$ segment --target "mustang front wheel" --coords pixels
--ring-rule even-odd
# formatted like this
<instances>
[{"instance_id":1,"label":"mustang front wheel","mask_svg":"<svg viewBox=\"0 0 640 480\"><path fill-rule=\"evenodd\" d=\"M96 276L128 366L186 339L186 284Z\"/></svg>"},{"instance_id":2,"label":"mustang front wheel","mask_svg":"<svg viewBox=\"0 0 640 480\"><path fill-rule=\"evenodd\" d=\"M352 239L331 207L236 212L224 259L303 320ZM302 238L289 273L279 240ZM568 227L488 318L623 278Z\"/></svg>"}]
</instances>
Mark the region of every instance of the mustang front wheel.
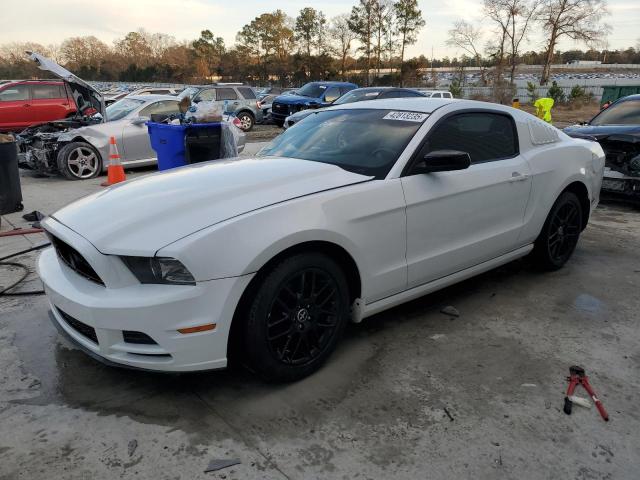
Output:
<instances>
[{"instance_id":1,"label":"mustang front wheel","mask_svg":"<svg viewBox=\"0 0 640 480\"><path fill-rule=\"evenodd\" d=\"M349 313L349 299L347 283L343 272L331 258L319 253L304 253L287 258L270 271L259 286L248 311L243 334L244 351L250 367L264 378L271 381L292 381L306 376L317 370L333 351L346 325Z\"/></svg>"}]
</instances>

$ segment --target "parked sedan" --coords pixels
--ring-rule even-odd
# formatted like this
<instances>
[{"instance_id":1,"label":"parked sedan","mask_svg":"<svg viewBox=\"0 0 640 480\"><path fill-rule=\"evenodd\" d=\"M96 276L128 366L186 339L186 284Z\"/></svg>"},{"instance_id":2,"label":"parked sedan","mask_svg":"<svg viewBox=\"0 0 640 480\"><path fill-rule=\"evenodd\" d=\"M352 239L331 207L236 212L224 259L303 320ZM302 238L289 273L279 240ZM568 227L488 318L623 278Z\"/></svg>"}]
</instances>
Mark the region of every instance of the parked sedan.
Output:
<instances>
[{"instance_id":1,"label":"parked sedan","mask_svg":"<svg viewBox=\"0 0 640 480\"><path fill-rule=\"evenodd\" d=\"M94 178L107 169L110 137L115 137L119 150L122 164L127 168L143 167L157 163L156 152L152 149L146 124L153 115L167 116L179 114L178 100L175 96L165 95L142 95L127 97L105 108L107 121L55 133L43 132L24 132L19 135L19 145L22 152L20 163L22 167L41 171L46 166L52 166L47 173L58 172L68 179L75 180ZM239 137L238 151L242 151L244 147L244 134ZM241 123L235 118L237 128Z\"/></svg>"},{"instance_id":2,"label":"parked sedan","mask_svg":"<svg viewBox=\"0 0 640 480\"><path fill-rule=\"evenodd\" d=\"M151 147L146 123L152 115L167 116L179 114L178 97L170 95L150 95L128 96L105 108L102 95L91 86L54 62L34 52L30 58L37 63L41 69L46 70L62 79L81 112L91 109L94 115L49 122L26 129L17 136L20 166L44 174L60 174L71 180L89 179L97 176L108 168L109 142L111 136L115 137L120 153L123 165L129 168L149 165L157 163L156 153ZM238 152L244 148L244 135L240 135L238 145ZM233 117L232 122L239 127L241 122Z\"/></svg>"},{"instance_id":3,"label":"parked sedan","mask_svg":"<svg viewBox=\"0 0 640 480\"><path fill-rule=\"evenodd\" d=\"M331 105L342 105L361 101L372 100L377 100L393 98L425 97L426 96L416 90L405 88L383 87L366 87L349 91L334 101ZM299 111L289 116L285 119L283 127L286 129L319 110L317 109L308 109Z\"/></svg>"},{"instance_id":4,"label":"parked sedan","mask_svg":"<svg viewBox=\"0 0 640 480\"><path fill-rule=\"evenodd\" d=\"M230 350L243 363L268 380L291 381L312 373L332 354L348 321L356 321L531 253L540 268L559 269L569 260L598 200L605 155L597 143L572 138L522 111L491 103L413 98L352 103L323 110L273 140L256 158L210 162L141 177L96 193L61 209L41 223L54 243L38 259L38 270L49 299L53 324L83 350L108 364L162 371L187 371L225 368Z\"/></svg>"}]
</instances>

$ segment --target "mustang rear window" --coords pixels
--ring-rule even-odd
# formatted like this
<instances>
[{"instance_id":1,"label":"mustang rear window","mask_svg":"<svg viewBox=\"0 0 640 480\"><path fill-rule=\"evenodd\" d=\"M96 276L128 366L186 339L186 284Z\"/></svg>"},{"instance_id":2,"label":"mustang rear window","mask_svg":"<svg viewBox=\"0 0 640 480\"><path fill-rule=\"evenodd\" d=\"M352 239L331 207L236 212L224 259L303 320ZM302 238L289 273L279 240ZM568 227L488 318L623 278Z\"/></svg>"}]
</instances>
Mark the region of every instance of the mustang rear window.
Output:
<instances>
[{"instance_id":1,"label":"mustang rear window","mask_svg":"<svg viewBox=\"0 0 640 480\"><path fill-rule=\"evenodd\" d=\"M258 156L273 156L295 158L332 164L353 172L378 178L384 178L428 115L423 113L377 109L348 109L315 112L286 131L261 150Z\"/></svg>"}]
</instances>

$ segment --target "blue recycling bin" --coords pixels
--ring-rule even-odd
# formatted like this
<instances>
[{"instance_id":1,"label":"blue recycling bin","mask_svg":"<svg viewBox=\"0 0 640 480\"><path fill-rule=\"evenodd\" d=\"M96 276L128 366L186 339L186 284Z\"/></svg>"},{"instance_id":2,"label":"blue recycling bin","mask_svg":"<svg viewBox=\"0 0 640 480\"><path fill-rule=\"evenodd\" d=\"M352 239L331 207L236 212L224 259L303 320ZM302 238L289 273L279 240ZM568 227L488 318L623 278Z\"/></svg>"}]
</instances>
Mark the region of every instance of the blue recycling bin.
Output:
<instances>
[{"instance_id":1,"label":"blue recycling bin","mask_svg":"<svg viewBox=\"0 0 640 480\"><path fill-rule=\"evenodd\" d=\"M158 170L165 170L203 161L218 159L221 155L221 122L181 125L175 125L151 122L147 123L151 146L157 154Z\"/></svg>"},{"instance_id":2,"label":"blue recycling bin","mask_svg":"<svg viewBox=\"0 0 640 480\"><path fill-rule=\"evenodd\" d=\"M148 132L149 133L151 146L157 154L158 170L165 170L186 165L185 154L185 136L187 127L183 125L174 125L151 122L147 122Z\"/></svg>"}]
</instances>

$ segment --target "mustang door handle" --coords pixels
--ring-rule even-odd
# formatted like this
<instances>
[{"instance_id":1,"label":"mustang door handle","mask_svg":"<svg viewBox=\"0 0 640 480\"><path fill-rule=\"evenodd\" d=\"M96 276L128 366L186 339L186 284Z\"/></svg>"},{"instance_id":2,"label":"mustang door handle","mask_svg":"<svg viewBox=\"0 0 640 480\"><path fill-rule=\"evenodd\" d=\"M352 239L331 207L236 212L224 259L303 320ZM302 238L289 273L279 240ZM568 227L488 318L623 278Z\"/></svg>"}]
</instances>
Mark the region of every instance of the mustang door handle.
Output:
<instances>
[{"instance_id":1,"label":"mustang door handle","mask_svg":"<svg viewBox=\"0 0 640 480\"><path fill-rule=\"evenodd\" d=\"M529 178L529 175L525 174L522 174L519 172L512 172L512 175L510 180L508 181L513 182L525 181Z\"/></svg>"}]
</instances>

